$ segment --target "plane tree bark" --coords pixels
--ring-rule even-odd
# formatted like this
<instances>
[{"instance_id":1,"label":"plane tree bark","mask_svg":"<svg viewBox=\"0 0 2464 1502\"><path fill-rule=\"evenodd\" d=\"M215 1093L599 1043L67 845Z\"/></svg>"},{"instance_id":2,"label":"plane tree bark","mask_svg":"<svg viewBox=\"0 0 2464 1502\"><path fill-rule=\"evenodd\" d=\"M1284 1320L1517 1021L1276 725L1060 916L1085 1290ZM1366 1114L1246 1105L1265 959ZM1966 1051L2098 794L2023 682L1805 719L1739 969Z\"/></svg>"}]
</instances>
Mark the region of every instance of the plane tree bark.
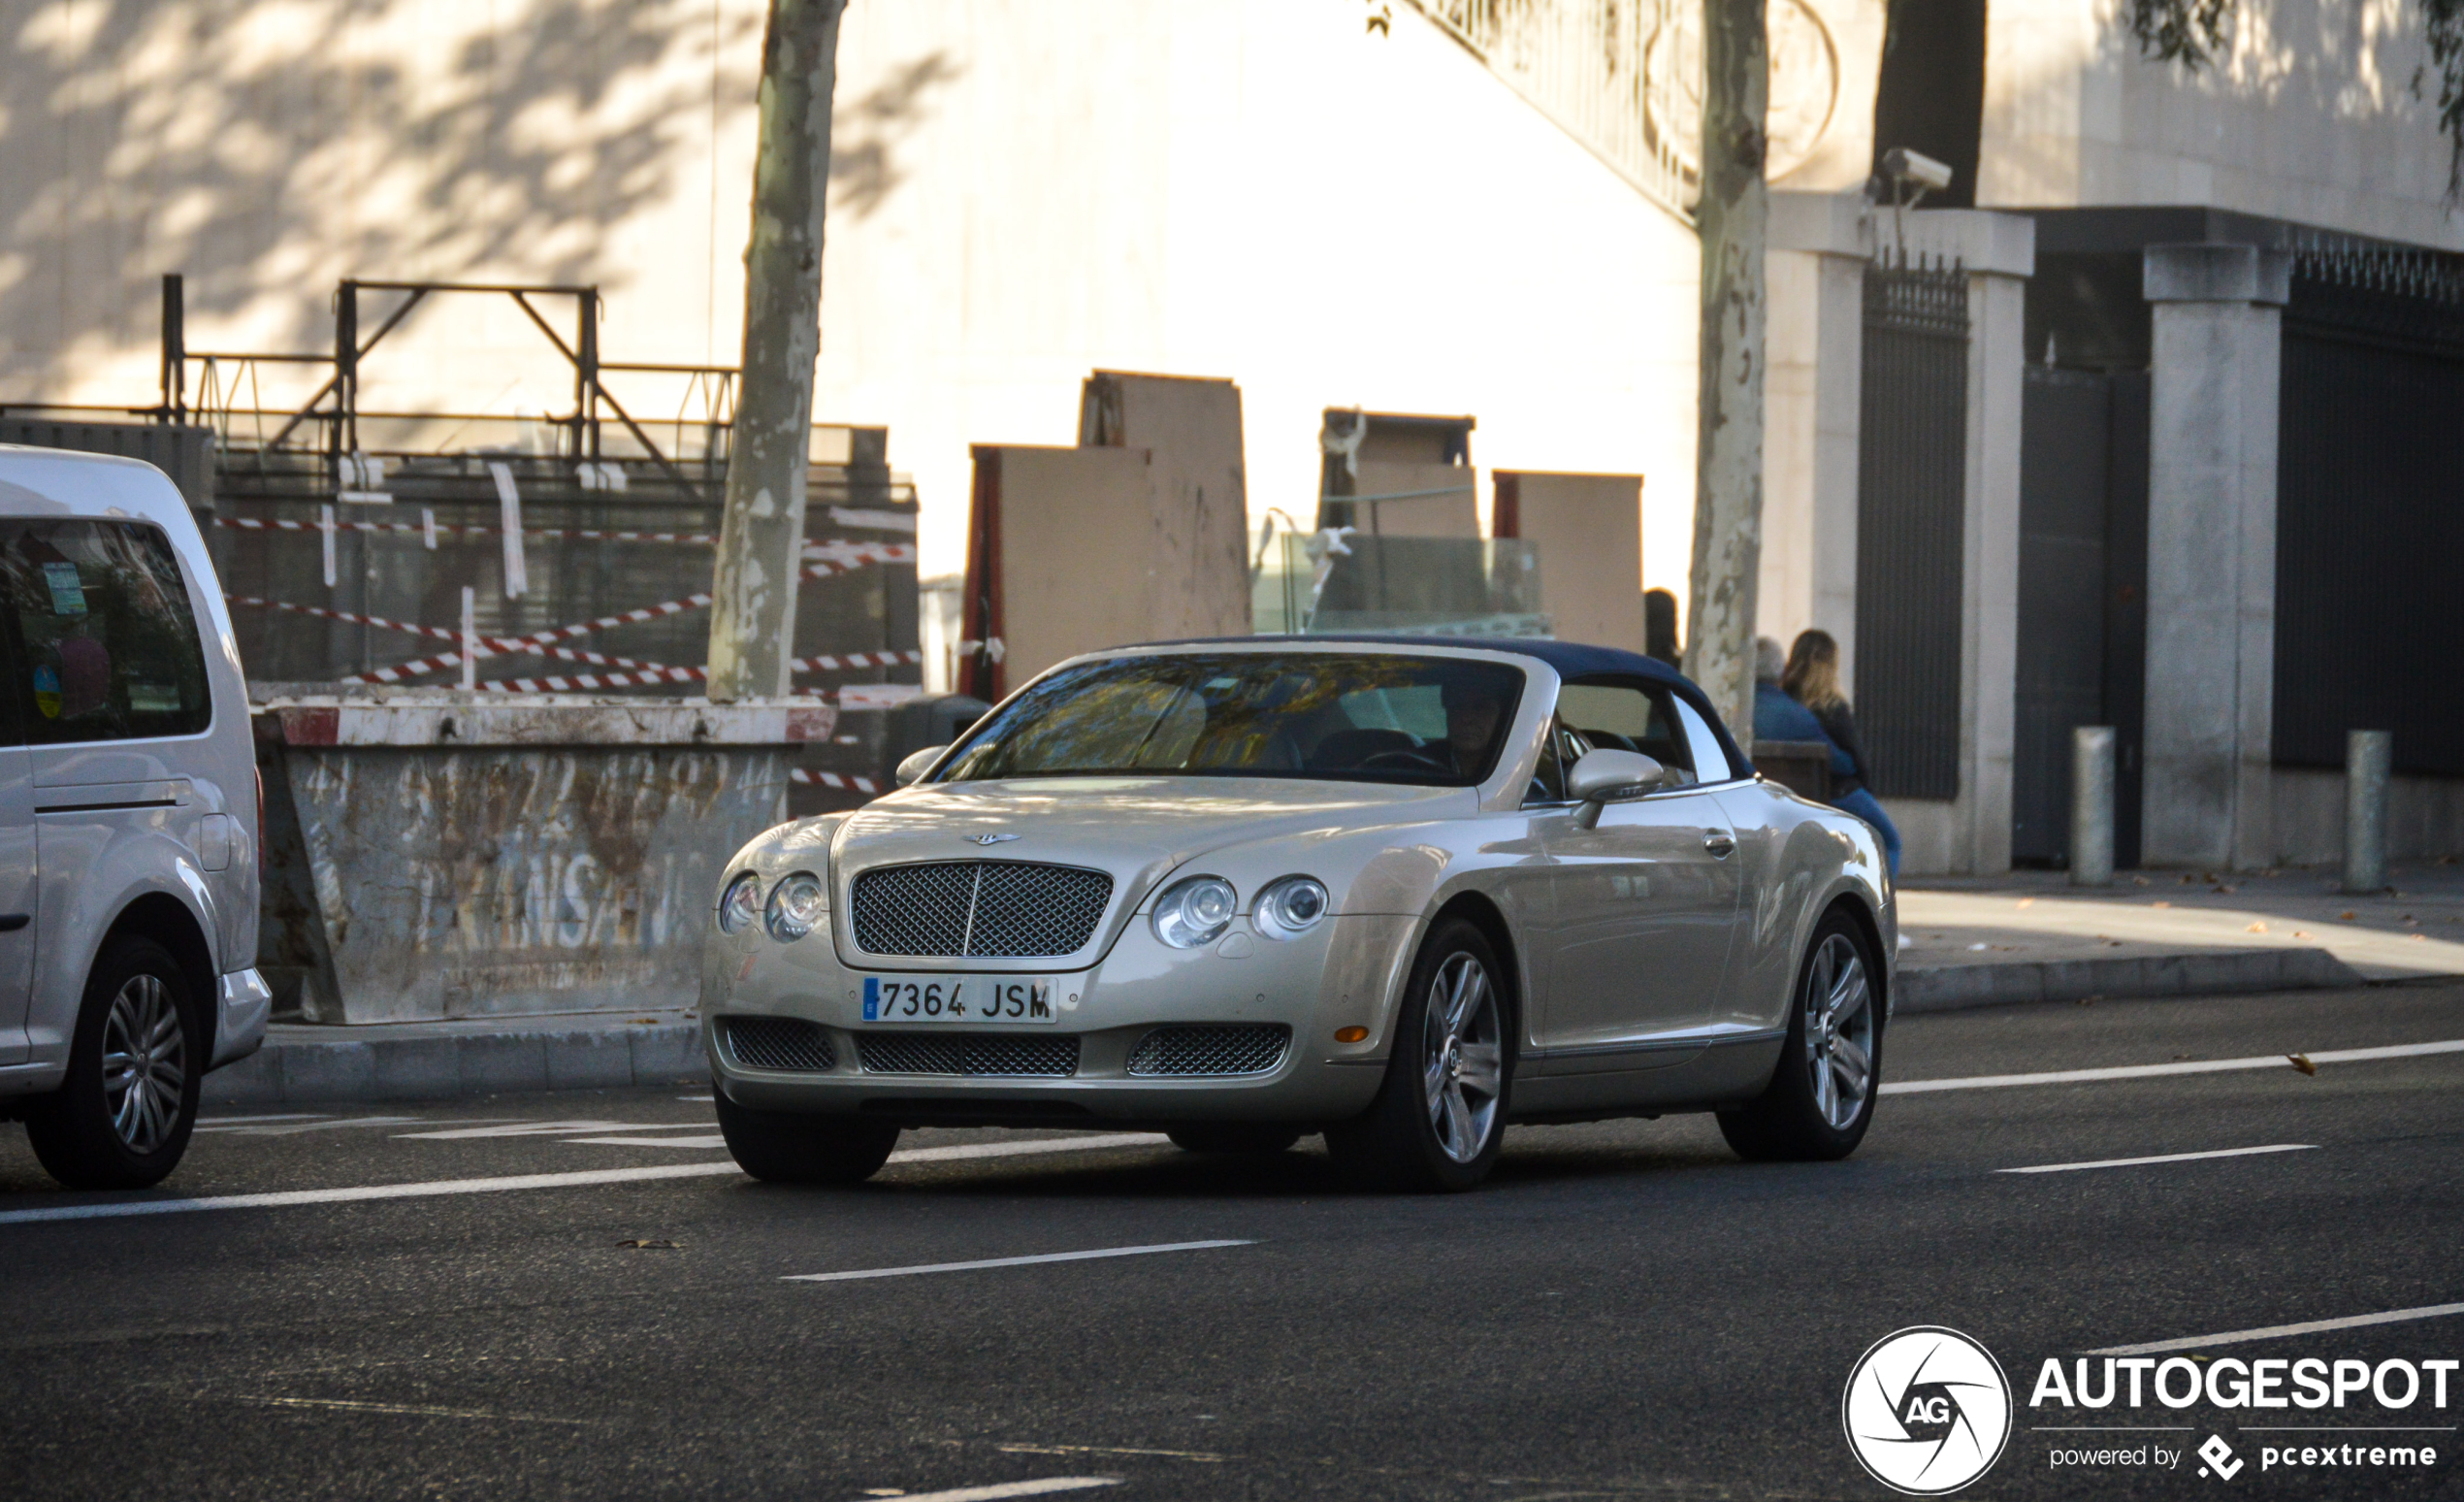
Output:
<instances>
[{"instance_id":1,"label":"plane tree bark","mask_svg":"<svg viewBox=\"0 0 2464 1502\"><path fill-rule=\"evenodd\" d=\"M1743 746L1751 744L1754 637L1763 492L1767 111L1768 84L1765 0L1705 0L1701 194L1696 214L1702 255L1697 478L1686 665Z\"/></svg>"},{"instance_id":2,"label":"plane tree bark","mask_svg":"<svg viewBox=\"0 0 2464 1502\"><path fill-rule=\"evenodd\" d=\"M846 0L772 0L764 37L739 386L730 441L723 518L714 572L708 693L713 702L784 695L791 689L794 628L804 528L836 49Z\"/></svg>"}]
</instances>

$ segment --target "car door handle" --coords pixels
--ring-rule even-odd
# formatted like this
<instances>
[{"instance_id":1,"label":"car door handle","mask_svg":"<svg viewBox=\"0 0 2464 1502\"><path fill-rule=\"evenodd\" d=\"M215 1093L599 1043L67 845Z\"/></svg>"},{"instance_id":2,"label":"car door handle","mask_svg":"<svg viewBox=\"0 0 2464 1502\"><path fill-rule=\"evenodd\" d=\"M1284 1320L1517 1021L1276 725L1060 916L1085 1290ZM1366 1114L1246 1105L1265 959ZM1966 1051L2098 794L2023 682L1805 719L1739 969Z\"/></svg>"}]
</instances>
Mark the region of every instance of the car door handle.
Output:
<instances>
[{"instance_id":1,"label":"car door handle","mask_svg":"<svg viewBox=\"0 0 2464 1502\"><path fill-rule=\"evenodd\" d=\"M1703 847L1714 859L1726 859L1735 849L1736 843L1734 837L1724 832L1710 831L1703 835Z\"/></svg>"},{"instance_id":2,"label":"car door handle","mask_svg":"<svg viewBox=\"0 0 2464 1502\"><path fill-rule=\"evenodd\" d=\"M0 933L13 932L28 927L31 921L31 915L22 913L0 914Z\"/></svg>"}]
</instances>

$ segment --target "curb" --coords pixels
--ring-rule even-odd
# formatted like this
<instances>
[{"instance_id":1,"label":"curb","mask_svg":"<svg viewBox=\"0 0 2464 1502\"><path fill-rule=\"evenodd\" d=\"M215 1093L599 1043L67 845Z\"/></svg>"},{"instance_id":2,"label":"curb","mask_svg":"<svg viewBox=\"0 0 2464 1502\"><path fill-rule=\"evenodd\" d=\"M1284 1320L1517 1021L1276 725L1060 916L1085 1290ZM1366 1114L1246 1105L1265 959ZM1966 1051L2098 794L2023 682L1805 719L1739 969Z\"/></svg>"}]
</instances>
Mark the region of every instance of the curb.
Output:
<instances>
[{"instance_id":1,"label":"curb","mask_svg":"<svg viewBox=\"0 0 2464 1502\"><path fill-rule=\"evenodd\" d=\"M202 1094L207 1106L240 1106L448 1098L488 1094L707 1083L710 1077L697 1024L665 1024L596 1029L511 1029L503 1031L349 1039L270 1039L259 1051L208 1075Z\"/></svg>"},{"instance_id":2,"label":"curb","mask_svg":"<svg viewBox=\"0 0 2464 1502\"><path fill-rule=\"evenodd\" d=\"M1894 1012L1929 1013L2030 1002L2165 998L2224 994L2351 988L2366 985L2366 979L2320 947L2249 951L2226 950L2132 957L1900 967Z\"/></svg>"},{"instance_id":3,"label":"curb","mask_svg":"<svg viewBox=\"0 0 2464 1502\"><path fill-rule=\"evenodd\" d=\"M533 1028L354 1038L273 1037L258 1052L207 1076L203 1101L212 1107L447 1099L480 1094L673 1085L706 1085L710 1079L697 1025L681 1023L611 1028ZM2358 987L2365 979L2321 948L2222 951L2124 958L1904 966L1897 972L1895 1013L1946 1012L2010 1004L2100 998L2116 1000Z\"/></svg>"}]
</instances>

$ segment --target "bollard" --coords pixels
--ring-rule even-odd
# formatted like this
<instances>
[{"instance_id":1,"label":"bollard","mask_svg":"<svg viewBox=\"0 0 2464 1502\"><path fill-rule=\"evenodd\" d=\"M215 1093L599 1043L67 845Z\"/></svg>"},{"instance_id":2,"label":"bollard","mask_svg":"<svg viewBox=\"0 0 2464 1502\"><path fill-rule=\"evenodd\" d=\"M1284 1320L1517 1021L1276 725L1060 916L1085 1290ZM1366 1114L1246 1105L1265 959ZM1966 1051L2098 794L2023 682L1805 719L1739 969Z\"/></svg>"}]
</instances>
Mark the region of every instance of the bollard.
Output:
<instances>
[{"instance_id":1,"label":"bollard","mask_svg":"<svg viewBox=\"0 0 2464 1502\"><path fill-rule=\"evenodd\" d=\"M2071 828L2069 867L2072 886L2102 886L2111 882L2114 866L2115 730L2109 726L2079 726L2073 732Z\"/></svg>"},{"instance_id":2,"label":"bollard","mask_svg":"<svg viewBox=\"0 0 2464 1502\"><path fill-rule=\"evenodd\" d=\"M2349 732L2343 891L2355 894L2379 892L2386 886L2386 806L2391 759L2391 732L2355 730Z\"/></svg>"}]
</instances>

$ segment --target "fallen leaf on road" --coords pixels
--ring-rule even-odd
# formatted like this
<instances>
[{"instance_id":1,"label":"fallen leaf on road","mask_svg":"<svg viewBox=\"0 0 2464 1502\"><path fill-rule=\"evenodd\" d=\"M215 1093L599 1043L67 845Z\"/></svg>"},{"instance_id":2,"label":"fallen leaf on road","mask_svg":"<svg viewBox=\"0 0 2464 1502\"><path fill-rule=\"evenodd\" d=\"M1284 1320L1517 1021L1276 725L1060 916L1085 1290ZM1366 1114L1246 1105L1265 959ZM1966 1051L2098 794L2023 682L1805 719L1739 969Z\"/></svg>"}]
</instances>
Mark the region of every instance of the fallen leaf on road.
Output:
<instances>
[{"instance_id":1,"label":"fallen leaf on road","mask_svg":"<svg viewBox=\"0 0 2464 1502\"><path fill-rule=\"evenodd\" d=\"M2426 935L2418 932L2408 935L2408 938L2415 941L2426 941Z\"/></svg>"},{"instance_id":2,"label":"fallen leaf on road","mask_svg":"<svg viewBox=\"0 0 2464 1502\"><path fill-rule=\"evenodd\" d=\"M2342 912L2338 915L2341 920L2346 921L2357 921L2357 912L2350 910Z\"/></svg>"},{"instance_id":3,"label":"fallen leaf on road","mask_svg":"<svg viewBox=\"0 0 2464 1502\"><path fill-rule=\"evenodd\" d=\"M2152 903L2153 908L2167 909L2173 906L2168 900L2157 900Z\"/></svg>"},{"instance_id":4,"label":"fallen leaf on road","mask_svg":"<svg viewBox=\"0 0 2464 1502\"><path fill-rule=\"evenodd\" d=\"M629 1239L616 1243L619 1249L665 1250L674 1250L681 1249L681 1243L672 1240L651 1239Z\"/></svg>"},{"instance_id":5,"label":"fallen leaf on road","mask_svg":"<svg viewBox=\"0 0 2464 1502\"><path fill-rule=\"evenodd\" d=\"M2263 933L2269 931L2267 924L2262 921L2249 924L2246 931L2256 933Z\"/></svg>"},{"instance_id":6,"label":"fallen leaf on road","mask_svg":"<svg viewBox=\"0 0 2464 1502\"><path fill-rule=\"evenodd\" d=\"M2307 1076L2316 1076L2318 1067L2305 1055L2295 1054L2287 1056L2288 1062L2295 1068Z\"/></svg>"},{"instance_id":7,"label":"fallen leaf on road","mask_svg":"<svg viewBox=\"0 0 2464 1502\"><path fill-rule=\"evenodd\" d=\"M2035 899L2031 897L2020 898L2015 904L2017 908L2024 909L2031 906Z\"/></svg>"},{"instance_id":8,"label":"fallen leaf on road","mask_svg":"<svg viewBox=\"0 0 2464 1502\"><path fill-rule=\"evenodd\" d=\"M2295 931L2293 936L2306 939L2313 937L2312 933L2306 931Z\"/></svg>"},{"instance_id":9,"label":"fallen leaf on road","mask_svg":"<svg viewBox=\"0 0 2464 1502\"><path fill-rule=\"evenodd\" d=\"M2230 884L2220 884L2212 889L2213 893L2229 895L2237 892L2237 888Z\"/></svg>"}]
</instances>

